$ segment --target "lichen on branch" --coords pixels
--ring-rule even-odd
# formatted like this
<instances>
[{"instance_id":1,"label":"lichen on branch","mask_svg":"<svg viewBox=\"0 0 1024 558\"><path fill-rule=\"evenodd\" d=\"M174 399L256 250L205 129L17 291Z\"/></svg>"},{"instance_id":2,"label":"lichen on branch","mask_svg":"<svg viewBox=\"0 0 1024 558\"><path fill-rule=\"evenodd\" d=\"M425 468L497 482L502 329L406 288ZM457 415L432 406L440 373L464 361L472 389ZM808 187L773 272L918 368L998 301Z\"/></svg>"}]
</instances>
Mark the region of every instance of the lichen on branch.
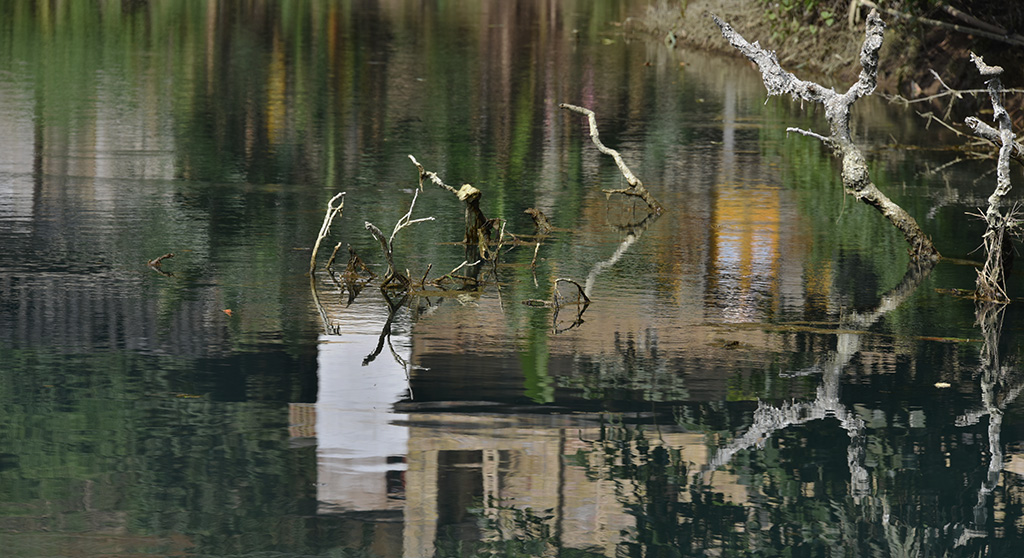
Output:
<instances>
[{"instance_id":1,"label":"lichen on branch","mask_svg":"<svg viewBox=\"0 0 1024 558\"><path fill-rule=\"evenodd\" d=\"M997 162L997 183L995 189L988 199L988 207L983 216L987 226L983 239L986 252L986 261L976 280L976 295L979 299L1000 302L1008 302L1009 298L1005 290L1005 279L1012 265L1013 247L1010 238L1020 224L1011 210L1004 212L1005 200L1012 186L1010 179L1009 161L1014 152L1019 153L1020 147L1013 133L1011 120L1002 102L1003 88L999 77L1004 70L999 66L990 66L979 56L972 53L971 58L981 75L988 78L987 85L993 110L993 119L999 126L998 130L984 124L975 117L967 117L966 122L981 137L996 141L999 146Z\"/></svg>"}]
</instances>

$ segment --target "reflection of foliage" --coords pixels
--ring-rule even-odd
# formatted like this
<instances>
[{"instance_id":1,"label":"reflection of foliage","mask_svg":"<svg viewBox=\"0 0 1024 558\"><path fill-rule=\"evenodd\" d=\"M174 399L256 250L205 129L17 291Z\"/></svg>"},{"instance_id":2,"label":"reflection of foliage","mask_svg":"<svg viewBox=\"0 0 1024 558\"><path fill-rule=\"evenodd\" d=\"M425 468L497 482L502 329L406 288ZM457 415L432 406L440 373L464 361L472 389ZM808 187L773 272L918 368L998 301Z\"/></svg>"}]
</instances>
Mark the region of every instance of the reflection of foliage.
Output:
<instances>
[{"instance_id":1,"label":"reflection of foliage","mask_svg":"<svg viewBox=\"0 0 1024 558\"><path fill-rule=\"evenodd\" d=\"M602 438L589 441L590 447L569 457L570 462L584 469L589 478L614 480L619 500L636 521L635 529L629 533L629 539L622 542L620 553L631 556L679 556L713 548L726 549L737 548L744 529L746 512L742 506L727 502L721 494L689 484L688 475L692 464L687 462L680 448L672 447L659 440L650 438L644 427L613 423L602 428Z\"/></svg>"},{"instance_id":2,"label":"reflection of foliage","mask_svg":"<svg viewBox=\"0 0 1024 558\"><path fill-rule=\"evenodd\" d=\"M437 556L443 558L454 557L485 557L530 558L550 555L555 546L556 541L553 535L552 510L544 510L542 515L530 507L522 508L498 503L492 506L476 508L470 511L477 519L483 534L480 541L471 541L462 540L450 529L444 530L444 536L436 541Z\"/></svg>"},{"instance_id":3,"label":"reflection of foliage","mask_svg":"<svg viewBox=\"0 0 1024 558\"><path fill-rule=\"evenodd\" d=\"M646 400L661 401L684 400L689 395L684 376L671 368L669 361L658 349L658 338L655 330L647 330L641 335L616 333L611 355L579 356L575 367L580 373L570 376L558 376L559 386L581 389L587 399L603 399L622 392L643 393Z\"/></svg>"},{"instance_id":4,"label":"reflection of foliage","mask_svg":"<svg viewBox=\"0 0 1024 558\"><path fill-rule=\"evenodd\" d=\"M266 549L289 537L309 542L302 551L314 552L337 541L334 535L318 542L298 534L310 527L297 506L310 493L313 451L288 447L288 404L271 399L290 396L288 388L254 374L240 381L249 391L233 395L250 401L216 400L224 386L211 385L196 363L185 363L174 357L141 356L115 352L86 355L54 355L40 352L0 350L0 359L21 371L0 381L0 404L5 410L0 423L0 514L12 517L32 531L17 535L5 527L4 536L32 540L33 532L58 532L72 540L78 532L91 531L95 541L107 535L138 537L178 537L176 548L190 547L199 554L220 555L245 553ZM275 370L298 367L299 362L270 363ZM44 547L31 555L48 554Z\"/></svg>"}]
</instances>

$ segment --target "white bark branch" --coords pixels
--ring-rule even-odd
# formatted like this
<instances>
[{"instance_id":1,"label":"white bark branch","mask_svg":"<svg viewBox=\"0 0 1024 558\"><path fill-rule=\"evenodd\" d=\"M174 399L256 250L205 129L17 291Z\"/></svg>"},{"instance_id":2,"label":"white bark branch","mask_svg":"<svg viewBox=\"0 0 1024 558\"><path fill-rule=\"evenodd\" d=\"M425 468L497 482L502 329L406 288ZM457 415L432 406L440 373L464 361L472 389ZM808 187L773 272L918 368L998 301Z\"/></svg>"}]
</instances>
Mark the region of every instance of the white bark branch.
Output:
<instances>
[{"instance_id":1,"label":"white bark branch","mask_svg":"<svg viewBox=\"0 0 1024 558\"><path fill-rule=\"evenodd\" d=\"M329 234L330 226L333 220L337 215L341 214L344 206L344 200L345 192L341 192L333 197L328 201L325 217L316 240L311 254L309 272L312 275L315 269L316 259L319 247L323 239ZM336 206L334 205L337 200L341 200Z\"/></svg>"},{"instance_id":2,"label":"white bark branch","mask_svg":"<svg viewBox=\"0 0 1024 558\"><path fill-rule=\"evenodd\" d=\"M758 66L769 95L789 94L793 98L823 104L831 130L827 137L797 129L792 130L820 139L825 142L842 161L842 181L846 191L879 211L902 233L909 246L908 250L913 260L934 261L940 257L929 237L922 231L914 218L880 191L869 178L865 156L853 141L850 129L850 109L856 100L872 93L875 87L878 67L878 56L885 25L876 12L872 11L868 16L864 40L860 55L861 70L858 80L843 95L813 82L801 80L781 67L775 54L764 49L757 43L749 43L727 23L712 14L723 35L732 45Z\"/></svg>"}]
</instances>

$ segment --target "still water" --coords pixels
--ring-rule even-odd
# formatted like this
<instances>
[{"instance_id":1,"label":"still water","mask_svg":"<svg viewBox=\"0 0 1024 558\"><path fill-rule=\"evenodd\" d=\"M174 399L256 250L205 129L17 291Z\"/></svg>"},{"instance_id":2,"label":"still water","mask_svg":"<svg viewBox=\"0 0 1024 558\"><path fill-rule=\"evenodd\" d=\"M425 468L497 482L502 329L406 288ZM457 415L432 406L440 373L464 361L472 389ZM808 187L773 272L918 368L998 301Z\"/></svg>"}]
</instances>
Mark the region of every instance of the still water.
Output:
<instances>
[{"instance_id":1,"label":"still water","mask_svg":"<svg viewBox=\"0 0 1024 558\"><path fill-rule=\"evenodd\" d=\"M875 182L916 217L947 258L932 270L909 268L902 239L875 213L841 194L836 163L813 139L785 134L786 125L824 130L821 111L765 96L758 74L740 60L676 49L623 34L647 3L571 1L32 2L11 0L0 4L0 542L6 556L1015 556L1024 553L1024 420L1020 402L1021 318L1015 302L982 328L974 303L950 293L972 288L982 225L970 216L994 185L991 160L948 164L956 140L923 128L913 112L871 98L857 106L855 130L871 158ZM500 259L430 286L466 260L461 202L430 183L416 198L412 225L394 235L395 266L429 285L407 297L381 294L384 258L365 221L389 233L410 207L419 180L410 153L449 184L471 183L482 191L481 209L506 227ZM640 203L601 192L625 185L611 159L595 151L580 116L557 109L560 101L595 109L604 143L617 149L667 211L651 218ZM379 277L359 291L321 269L331 248L349 245ZM311 280L305 271L329 198L347 192ZM550 301L558 277L584 285L593 303L556 309L525 301ZM544 211L556 229L538 243L527 208Z\"/></svg>"}]
</instances>

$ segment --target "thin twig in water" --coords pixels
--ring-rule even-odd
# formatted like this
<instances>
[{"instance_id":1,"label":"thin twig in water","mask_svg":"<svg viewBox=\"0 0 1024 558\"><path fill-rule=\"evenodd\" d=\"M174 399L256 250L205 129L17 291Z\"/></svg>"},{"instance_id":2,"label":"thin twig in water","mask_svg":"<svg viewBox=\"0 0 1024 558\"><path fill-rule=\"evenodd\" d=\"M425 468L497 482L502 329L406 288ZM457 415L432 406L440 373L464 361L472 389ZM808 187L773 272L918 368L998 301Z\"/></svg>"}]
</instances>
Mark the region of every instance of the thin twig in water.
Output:
<instances>
[{"instance_id":1,"label":"thin twig in water","mask_svg":"<svg viewBox=\"0 0 1024 558\"><path fill-rule=\"evenodd\" d=\"M631 188L615 190L606 190L607 194L617 193L627 195L640 197L652 211L659 214L663 212L663 207L646 189L640 180L633 174L624 161L618 151L607 147L600 140L595 113L590 109L562 102L558 107L585 115L588 119L591 140L601 153L611 156L628 184Z\"/></svg>"},{"instance_id":2,"label":"thin twig in water","mask_svg":"<svg viewBox=\"0 0 1024 558\"><path fill-rule=\"evenodd\" d=\"M345 192L341 192L333 197L328 201L326 214L313 248L310 260L309 273L314 274L317 253L321 242L329 233L330 226L334 218L342 212L344 205L344 200ZM339 205L335 206L334 202L340 199Z\"/></svg>"}]
</instances>

